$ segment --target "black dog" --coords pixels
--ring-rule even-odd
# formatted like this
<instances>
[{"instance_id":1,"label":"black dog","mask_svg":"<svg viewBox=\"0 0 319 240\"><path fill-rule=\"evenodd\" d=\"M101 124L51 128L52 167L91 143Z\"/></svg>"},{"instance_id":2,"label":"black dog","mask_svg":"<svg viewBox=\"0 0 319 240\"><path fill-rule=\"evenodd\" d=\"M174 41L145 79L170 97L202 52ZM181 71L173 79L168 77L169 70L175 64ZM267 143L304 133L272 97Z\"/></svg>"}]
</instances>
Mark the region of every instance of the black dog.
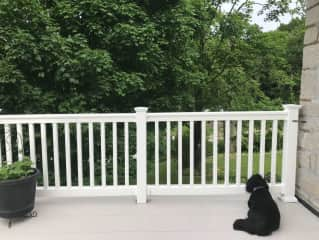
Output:
<instances>
[{"instance_id":1,"label":"black dog","mask_svg":"<svg viewBox=\"0 0 319 240\"><path fill-rule=\"evenodd\" d=\"M268 189L268 186L265 180L259 174L255 174L249 179L246 184L246 191L251 193L248 203L249 210L248 213L248 218L244 219L238 219L234 222L233 227L236 230L245 231L251 234L256 234L261 236L265 236L269 235L274 231L278 229L280 225L280 213L277 205L273 199Z\"/></svg>"}]
</instances>

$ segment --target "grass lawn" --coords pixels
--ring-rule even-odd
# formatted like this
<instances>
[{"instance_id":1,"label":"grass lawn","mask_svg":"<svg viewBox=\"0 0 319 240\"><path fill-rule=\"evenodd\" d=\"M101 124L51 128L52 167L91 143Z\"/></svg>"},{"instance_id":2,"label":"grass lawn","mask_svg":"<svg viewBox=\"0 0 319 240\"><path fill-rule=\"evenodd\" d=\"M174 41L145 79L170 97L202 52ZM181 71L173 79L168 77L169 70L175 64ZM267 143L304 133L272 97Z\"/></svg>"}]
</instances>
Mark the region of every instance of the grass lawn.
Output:
<instances>
[{"instance_id":1,"label":"grass lawn","mask_svg":"<svg viewBox=\"0 0 319 240\"><path fill-rule=\"evenodd\" d=\"M229 183L235 183L236 179L236 153L230 153L230 164ZM247 179L248 161L248 153L242 153L241 170L241 182L245 183ZM213 174L213 161L212 156L208 156L206 160L206 183L212 183L213 179L212 172ZM218 183L223 184L224 182L224 154L218 154ZM172 158L171 163L171 184L178 184L178 163L176 158ZM155 184L155 167L154 160L148 160L148 184ZM160 159L160 165L159 178L160 184L166 184L166 174L167 176L166 167L166 159ZM282 151L277 151L276 172L276 180L278 183L281 179L282 165ZM271 158L271 152L265 152L265 177L270 180ZM189 171L189 163L185 163L183 170L183 184L187 184L190 182ZM259 169L259 153L254 153L253 158L253 173L258 173ZM201 184L201 170L196 168L195 173L194 180L196 184Z\"/></svg>"},{"instance_id":2,"label":"grass lawn","mask_svg":"<svg viewBox=\"0 0 319 240\"><path fill-rule=\"evenodd\" d=\"M155 184L155 160L150 158L152 156L148 155L147 166L147 184ZM229 178L229 183L236 183L236 153L230 153ZM172 154L171 161L171 184L178 184L178 161L176 156ZM224 183L224 153L218 153L218 175L217 177L219 185ZM206 158L206 184L213 183L213 159L211 155ZM161 158L159 166L159 180L160 184L166 184L167 176L166 168L167 170L166 158ZM241 169L241 182L245 183L247 179L248 161L248 154L246 153L242 153ZM282 162L282 151L277 151L276 172L276 181L281 182ZM182 182L189 185L190 181L189 159L183 163ZM271 152L265 152L265 176L267 180L270 179L271 157ZM118 163L118 185L124 185L125 181L124 174L124 161ZM107 185L113 185L113 174L112 170L113 166L112 162L108 162L107 176L106 181ZM136 185L136 166L134 164L130 166L130 175L129 180L131 185ZM100 186L101 182L101 176L100 161L95 164L96 169L95 172L95 183ZM258 173L259 169L259 152L253 154L253 173ZM194 169L195 176L194 177L194 184L201 184L201 169ZM83 181L85 186L90 186L89 171L83 172ZM51 166L49 173L49 179L50 185L54 185L54 175L53 166ZM76 168L72 171L72 184L76 185L78 184ZM60 174L61 178L61 185L66 186L66 177L65 172ZM42 177L40 174L38 181L40 187L42 184ZM86 165L85 169L90 169Z\"/></svg>"}]
</instances>

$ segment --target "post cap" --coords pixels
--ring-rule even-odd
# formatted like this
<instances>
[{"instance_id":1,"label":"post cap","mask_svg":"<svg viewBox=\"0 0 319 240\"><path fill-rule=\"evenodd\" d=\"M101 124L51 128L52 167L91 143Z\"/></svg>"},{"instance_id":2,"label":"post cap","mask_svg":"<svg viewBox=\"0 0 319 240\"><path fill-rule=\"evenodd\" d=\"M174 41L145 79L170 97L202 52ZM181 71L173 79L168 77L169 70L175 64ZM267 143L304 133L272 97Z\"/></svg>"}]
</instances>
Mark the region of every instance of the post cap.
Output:
<instances>
[{"instance_id":1,"label":"post cap","mask_svg":"<svg viewBox=\"0 0 319 240\"><path fill-rule=\"evenodd\" d=\"M148 108L146 107L136 107L134 108L135 112L147 112Z\"/></svg>"},{"instance_id":2,"label":"post cap","mask_svg":"<svg viewBox=\"0 0 319 240\"><path fill-rule=\"evenodd\" d=\"M283 107L285 110L299 110L302 106L301 105L293 104L284 104Z\"/></svg>"}]
</instances>

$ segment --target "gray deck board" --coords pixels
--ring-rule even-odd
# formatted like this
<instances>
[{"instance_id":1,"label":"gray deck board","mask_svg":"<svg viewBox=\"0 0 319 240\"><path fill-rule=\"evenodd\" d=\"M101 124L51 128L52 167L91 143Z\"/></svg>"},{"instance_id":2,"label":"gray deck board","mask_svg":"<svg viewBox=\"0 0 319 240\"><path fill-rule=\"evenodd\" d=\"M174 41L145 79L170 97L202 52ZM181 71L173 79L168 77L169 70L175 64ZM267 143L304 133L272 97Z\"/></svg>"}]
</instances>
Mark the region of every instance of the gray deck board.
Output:
<instances>
[{"instance_id":1,"label":"gray deck board","mask_svg":"<svg viewBox=\"0 0 319 240\"><path fill-rule=\"evenodd\" d=\"M7 229L7 221L0 219L0 240L6 240L32 240L66 240L127 239L131 240L140 239L164 240L177 239L186 240L190 239L209 240L217 239L238 240L261 239L258 237L231 230L234 219L245 216L247 211L247 195L234 196L198 197L153 197L148 204L136 204L134 198L114 198L110 197L88 198L43 198L37 199L36 209L39 217L23 220L15 220L11 229ZM274 239L278 240L285 239L308 239L319 239L319 219L299 203L283 203L278 201L282 216L281 229L266 239Z\"/></svg>"}]
</instances>

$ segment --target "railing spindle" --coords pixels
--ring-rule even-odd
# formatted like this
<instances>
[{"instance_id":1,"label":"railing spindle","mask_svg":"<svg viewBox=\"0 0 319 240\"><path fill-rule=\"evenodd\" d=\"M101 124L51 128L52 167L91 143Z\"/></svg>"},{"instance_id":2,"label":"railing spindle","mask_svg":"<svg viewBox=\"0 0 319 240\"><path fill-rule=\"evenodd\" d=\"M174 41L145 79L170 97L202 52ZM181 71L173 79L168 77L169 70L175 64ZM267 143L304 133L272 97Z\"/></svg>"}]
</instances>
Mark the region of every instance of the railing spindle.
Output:
<instances>
[{"instance_id":1,"label":"railing spindle","mask_svg":"<svg viewBox=\"0 0 319 240\"><path fill-rule=\"evenodd\" d=\"M167 169L167 185L170 185L171 183L171 125L170 121L167 121L166 134L166 144L167 148L166 151Z\"/></svg>"},{"instance_id":2,"label":"railing spindle","mask_svg":"<svg viewBox=\"0 0 319 240\"><path fill-rule=\"evenodd\" d=\"M128 123L126 122L124 123L124 127L125 149L125 185L129 185L129 132Z\"/></svg>"},{"instance_id":3,"label":"railing spindle","mask_svg":"<svg viewBox=\"0 0 319 240\"><path fill-rule=\"evenodd\" d=\"M217 184L218 176L218 122L216 119L213 124L213 184Z\"/></svg>"},{"instance_id":4,"label":"railing spindle","mask_svg":"<svg viewBox=\"0 0 319 240\"><path fill-rule=\"evenodd\" d=\"M53 135L53 149L54 167L55 183L55 187L59 187L60 185L60 174L59 157L59 145L58 134L58 130L57 123L53 123L52 125Z\"/></svg>"},{"instance_id":5,"label":"railing spindle","mask_svg":"<svg viewBox=\"0 0 319 240\"><path fill-rule=\"evenodd\" d=\"M102 186L105 186L106 184L106 161L105 144L105 126L104 122L101 122L100 125L101 143L101 179L102 177L101 182Z\"/></svg>"},{"instance_id":6,"label":"railing spindle","mask_svg":"<svg viewBox=\"0 0 319 240\"><path fill-rule=\"evenodd\" d=\"M44 188L47 188L49 185L48 174L48 170L47 153L47 142L46 129L46 125L45 123L41 123L40 127L41 135L41 144L42 160L42 164L43 180L43 184Z\"/></svg>"},{"instance_id":7,"label":"railing spindle","mask_svg":"<svg viewBox=\"0 0 319 240\"><path fill-rule=\"evenodd\" d=\"M159 185L159 124L157 120L155 123L155 184L158 185Z\"/></svg>"},{"instance_id":8,"label":"railing spindle","mask_svg":"<svg viewBox=\"0 0 319 240\"><path fill-rule=\"evenodd\" d=\"M230 162L230 122L228 119L225 123L225 165L224 178L225 176L224 182L226 185L229 184L229 180Z\"/></svg>"},{"instance_id":9,"label":"railing spindle","mask_svg":"<svg viewBox=\"0 0 319 240\"><path fill-rule=\"evenodd\" d=\"M277 144L278 126L278 120L274 120L272 123L272 140L271 157L271 183L274 184L276 183L276 173L277 155Z\"/></svg>"},{"instance_id":10,"label":"railing spindle","mask_svg":"<svg viewBox=\"0 0 319 240\"><path fill-rule=\"evenodd\" d=\"M194 122L192 121L190 121L190 147L189 145L190 149L190 184L194 184Z\"/></svg>"},{"instance_id":11,"label":"railing spindle","mask_svg":"<svg viewBox=\"0 0 319 240\"><path fill-rule=\"evenodd\" d=\"M12 152L11 135L11 131L10 126L9 124L5 124L4 127L5 136L6 158L6 162L8 165L12 164Z\"/></svg>"},{"instance_id":12,"label":"railing spindle","mask_svg":"<svg viewBox=\"0 0 319 240\"><path fill-rule=\"evenodd\" d=\"M90 185L92 188L95 184L94 163L94 141L93 136L94 138L93 129L93 123L91 122L90 121L88 125L89 127L89 167L90 175L89 173L90 179Z\"/></svg>"},{"instance_id":13,"label":"railing spindle","mask_svg":"<svg viewBox=\"0 0 319 240\"><path fill-rule=\"evenodd\" d=\"M30 158L33 163L33 167L36 167L36 154L35 141L34 126L31 122L28 126L29 133L29 137L30 153Z\"/></svg>"},{"instance_id":14,"label":"railing spindle","mask_svg":"<svg viewBox=\"0 0 319 240\"><path fill-rule=\"evenodd\" d=\"M286 157L288 153L287 154L288 148L288 140L289 142L288 135L288 123L289 122L285 121L283 123L283 130L282 147L282 161L281 178L283 183L284 181L283 177L285 176L286 172L287 162L285 164L285 159L287 160Z\"/></svg>"},{"instance_id":15,"label":"railing spindle","mask_svg":"<svg viewBox=\"0 0 319 240\"><path fill-rule=\"evenodd\" d=\"M113 141L113 185L116 186L118 185L118 174L117 155L117 123L115 122L114 121L112 125Z\"/></svg>"},{"instance_id":16,"label":"railing spindle","mask_svg":"<svg viewBox=\"0 0 319 240\"><path fill-rule=\"evenodd\" d=\"M76 127L77 145L77 155L78 173L78 184L81 188L83 185L83 172L82 155L82 136L81 123L76 123Z\"/></svg>"},{"instance_id":17,"label":"railing spindle","mask_svg":"<svg viewBox=\"0 0 319 240\"><path fill-rule=\"evenodd\" d=\"M206 182L206 123L207 122L203 121L201 123L201 184L205 184Z\"/></svg>"},{"instance_id":18,"label":"railing spindle","mask_svg":"<svg viewBox=\"0 0 319 240\"><path fill-rule=\"evenodd\" d=\"M18 154L18 160L21 161L23 160L23 154L24 156L23 149L23 135L22 126L21 124L17 124L16 126L17 132L17 138Z\"/></svg>"},{"instance_id":19,"label":"railing spindle","mask_svg":"<svg viewBox=\"0 0 319 240\"><path fill-rule=\"evenodd\" d=\"M237 122L237 131L236 154L236 183L238 186L241 182L241 164L242 146L242 121L240 120L238 121Z\"/></svg>"},{"instance_id":20,"label":"railing spindle","mask_svg":"<svg viewBox=\"0 0 319 240\"><path fill-rule=\"evenodd\" d=\"M71 166L71 162L70 145L70 131L69 124L67 123L64 124L65 136L65 150L66 168L66 174L67 186L70 187L72 186Z\"/></svg>"},{"instance_id":21,"label":"railing spindle","mask_svg":"<svg viewBox=\"0 0 319 240\"><path fill-rule=\"evenodd\" d=\"M259 173L263 176L264 176L264 172L265 156L265 143L266 125L266 120L262 120L261 123L261 127L260 144L260 148L259 165Z\"/></svg>"},{"instance_id":22,"label":"railing spindle","mask_svg":"<svg viewBox=\"0 0 319 240\"><path fill-rule=\"evenodd\" d=\"M183 170L182 163L182 123L180 120L178 123L178 184L181 185L182 183L182 168Z\"/></svg>"},{"instance_id":23,"label":"railing spindle","mask_svg":"<svg viewBox=\"0 0 319 240\"><path fill-rule=\"evenodd\" d=\"M249 122L249 132L248 155L248 165L247 178L248 178L252 175L253 171L253 154L254 132L254 122L255 121L251 120Z\"/></svg>"}]
</instances>

